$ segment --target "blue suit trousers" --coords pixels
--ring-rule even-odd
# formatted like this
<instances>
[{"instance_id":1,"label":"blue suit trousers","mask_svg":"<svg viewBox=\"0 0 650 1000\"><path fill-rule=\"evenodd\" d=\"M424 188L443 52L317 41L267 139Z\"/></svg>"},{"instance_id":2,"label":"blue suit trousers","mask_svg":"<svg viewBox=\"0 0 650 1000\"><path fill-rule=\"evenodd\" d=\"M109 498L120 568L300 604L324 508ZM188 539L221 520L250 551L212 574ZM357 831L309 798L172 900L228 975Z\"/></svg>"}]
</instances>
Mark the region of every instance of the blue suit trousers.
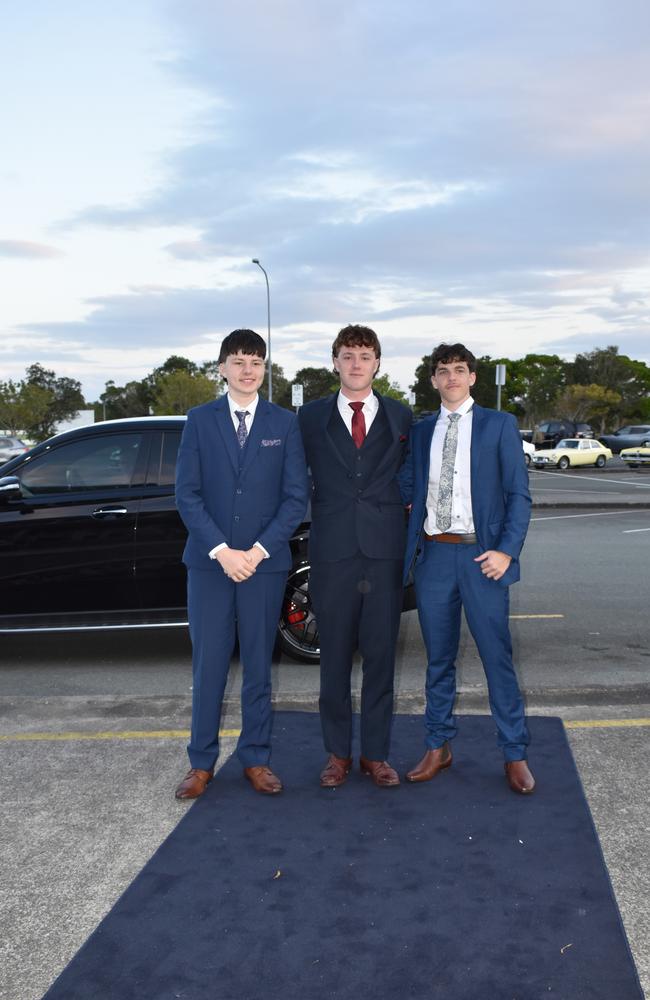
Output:
<instances>
[{"instance_id":1,"label":"blue suit trousers","mask_svg":"<svg viewBox=\"0 0 650 1000\"><path fill-rule=\"evenodd\" d=\"M479 545L452 544L423 541L424 550L414 569L414 575L419 618L427 652L426 701L425 723L427 749L436 749L456 734L453 711L456 694L456 660L459 642L462 607L479 652L487 679L490 706L498 735L498 743L506 761L524 759L529 740L523 701L513 663L509 620L509 590L507 585L487 578L474 560L482 551Z\"/></svg>"},{"instance_id":2,"label":"blue suit trousers","mask_svg":"<svg viewBox=\"0 0 650 1000\"><path fill-rule=\"evenodd\" d=\"M287 574L258 572L244 582L236 583L227 577L217 562L208 569L188 569L188 604L193 657L193 703L191 737L187 750L192 767L211 771L217 759L219 748L218 734L224 693L235 640L238 634L243 674L241 697L242 727L236 753L243 767L269 764L272 717L271 702L271 672L272 656Z\"/></svg>"}]
</instances>

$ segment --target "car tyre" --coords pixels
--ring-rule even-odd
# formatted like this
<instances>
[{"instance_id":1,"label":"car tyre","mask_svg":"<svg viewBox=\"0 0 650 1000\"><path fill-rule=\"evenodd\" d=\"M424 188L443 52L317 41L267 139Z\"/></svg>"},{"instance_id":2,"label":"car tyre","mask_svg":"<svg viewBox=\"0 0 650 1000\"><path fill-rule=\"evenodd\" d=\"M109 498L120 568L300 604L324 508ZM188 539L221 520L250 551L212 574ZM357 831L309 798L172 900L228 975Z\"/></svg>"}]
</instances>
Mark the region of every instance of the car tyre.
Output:
<instances>
[{"instance_id":1,"label":"car tyre","mask_svg":"<svg viewBox=\"0 0 650 1000\"><path fill-rule=\"evenodd\" d=\"M277 633L278 648L291 657L305 662L318 663L320 658L320 649L318 628L309 593L309 584L310 568L309 564L302 564L293 568L288 576Z\"/></svg>"},{"instance_id":2,"label":"car tyre","mask_svg":"<svg viewBox=\"0 0 650 1000\"><path fill-rule=\"evenodd\" d=\"M567 470L570 466L570 462L568 456L562 456L558 462L558 468L562 470Z\"/></svg>"},{"instance_id":3,"label":"car tyre","mask_svg":"<svg viewBox=\"0 0 650 1000\"><path fill-rule=\"evenodd\" d=\"M524 458L525 456L525 460L526 466L530 466L531 462L531 458L530 454L526 453L525 452Z\"/></svg>"},{"instance_id":4,"label":"car tyre","mask_svg":"<svg viewBox=\"0 0 650 1000\"><path fill-rule=\"evenodd\" d=\"M604 455L599 455L596 460L595 465L597 468L601 468L605 467L606 463L606 459Z\"/></svg>"}]
</instances>

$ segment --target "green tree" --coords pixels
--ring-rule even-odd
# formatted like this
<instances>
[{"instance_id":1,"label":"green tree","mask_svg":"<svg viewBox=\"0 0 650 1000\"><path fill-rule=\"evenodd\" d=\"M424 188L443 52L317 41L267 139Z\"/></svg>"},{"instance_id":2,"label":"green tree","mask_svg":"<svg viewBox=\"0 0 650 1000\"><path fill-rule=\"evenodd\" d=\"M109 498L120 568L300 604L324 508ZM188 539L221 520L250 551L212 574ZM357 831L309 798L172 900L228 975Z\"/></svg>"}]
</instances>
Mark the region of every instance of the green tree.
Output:
<instances>
[{"instance_id":1,"label":"green tree","mask_svg":"<svg viewBox=\"0 0 650 1000\"><path fill-rule=\"evenodd\" d=\"M292 409L291 394L291 384L284 374L283 368L275 363L272 363L273 403L287 409ZM258 394L263 398L268 399L268 370Z\"/></svg>"},{"instance_id":2,"label":"green tree","mask_svg":"<svg viewBox=\"0 0 650 1000\"><path fill-rule=\"evenodd\" d=\"M409 388L415 395L415 404L414 408L418 413L423 412L431 412L439 409L439 395L433 387L431 383L430 355L425 355L415 370L415 381Z\"/></svg>"},{"instance_id":3,"label":"green tree","mask_svg":"<svg viewBox=\"0 0 650 1000\"><path fill-rule=\"evenodd\" d=\"M37 362L27 368L26 373L25 383L50 393L52 398L47 410L29 429L25 426L25 431L29 431L34 440L41 441L53 434L58 423L72 417L86 405L81 389L81 383L77 380L67 377L58 377L54 371L45 369ZM41 400L45 397L39 396Z\"/></svg>"},{"instance_id":4,"label":"green tree","mask_svg":"<svg viewBox=\"0 0 650 1000\"><path fill-rule=\"evenodd\" d=\"M157 377L156 388L153 400L153 410L156 415L169 414L186 414L189 409L215 398L216 393L214 381L201 373L192 374L187 370L179 369Z\"/></svg>"},{"instance_id":5,"label":"green tree","mask_svg":"<svg viewBox=\"0 0 650 1000\"><path fill-rule=\"evenodd\" d=\"M556 400L567 385L569 364L556 355L528 354L522 358L513 361L503 360L507 368L507 390L508 408L524 419L527 425L532 427L542 419L557 414Z\"/></svg>"},{"instance_id":6,"label":"green tree","mask_svg":"<svg viewBox=\"0 0 650 1000\"><path fill-rule=\"evenodd\" d=\"M153 403L153 393L152 388L147 379L139 381L130 381L124 387L116 386L112 379L106 383L105 390L101 395L98 401L93 404L95 412L95 419L100 421L106 419L117 419L135 416L145 416L149 414Z\"/></svg>"},{"instance_id":7,"label":"green tree","mask_svg":"<svg viewBox=\"0 0 650 1000\"><path fill-rule=\"evenodd\" d=\"M603 433L605 424L611 419L612 413L616 413L620 407L621 397L619 393L597 384L585 385L572 384L566 387L556 400L556 412L560 413L575 422L595 422L599 423L598 432Z\"/></svg>"},{"instance_id":8,"label":"green tree","mask_svg":"<svg viewBox=\"0 0 650 1000\"><path fill-rule=\"evenodd\" d=\"M337 375L331 368L323 367L304 367L297 371L293 382L303 384L303 402L306 403L326 396L337 390L339 383Z\"/></svg>"},{"instance_id":9,"label":"green tree","mask_svg":"<svg viewBox=\"0 0 650 1000\"><path fill-rule=\"evenodd\" d=\"M23 433L29 440L40 441L39 432L47 418L49 412L55 401L53 393L49 390L24 381L17 383L10 380L0 384L0 426L13 435Z\"/></svg>"},{"instance_id":10,"label":"green tree","mask_svg":"<svg viewBox=\"0 0 650 1000\"><path fill-rule=\"evenodd\" d=\"M408 399L396 381L391 381L388 373L376 377L373 383L373 389L383 395L397 400L408 405Z\"/></svg>"},{"instance_id":11,"label":"green tree","mask_svg":"<svg viewBox=\"0 0 650 1000\"><path fill-rule=\"evenodd\" d=\"M589 385L595 384L618 393L621 398L618 409L611 412L609 416L612 423L621 422L628 420L643 420L650 407L648 400L650 396L650 368L643 362L634 360L625 355L621 355L617 346L611 345L603 349L598 349L578 355L569 367L569 382L573 384Z\"/></svg>"}]
</instances>

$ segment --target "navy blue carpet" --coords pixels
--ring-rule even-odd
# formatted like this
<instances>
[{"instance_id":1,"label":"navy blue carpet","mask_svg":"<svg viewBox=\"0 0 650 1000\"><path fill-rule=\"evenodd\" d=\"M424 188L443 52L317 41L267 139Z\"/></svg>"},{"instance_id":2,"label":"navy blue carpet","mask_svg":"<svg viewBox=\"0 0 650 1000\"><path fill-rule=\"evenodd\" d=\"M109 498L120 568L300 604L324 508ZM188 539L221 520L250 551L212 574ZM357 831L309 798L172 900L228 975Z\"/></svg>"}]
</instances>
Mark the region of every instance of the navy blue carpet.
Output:
<instances>
[{"instance_id":1,"label":"navy blue carpet","mask_svg":"<svg viewBox=\"0 0 650 1000\"><path fill-rule=\"evenodd\" d=\"M533 797L518 797L507 788L489 717L460 717L452 767L428 784L381 790L355 770L343 788L324 791L317 786L323 759L318 716L305 713L283 713L275 715L273 765L285 783L285 792L276 798L257 795L243 778L238 762L230 760L201 799L196 802L46 994L47 1000L404 1000L643 1000L599 846L561 722L557 719L531 718L531 759L539 785ZM398 716L395 720L391 760L402 772L418 760L423 748L421 718Z\"/></svg>"}]
</instances>

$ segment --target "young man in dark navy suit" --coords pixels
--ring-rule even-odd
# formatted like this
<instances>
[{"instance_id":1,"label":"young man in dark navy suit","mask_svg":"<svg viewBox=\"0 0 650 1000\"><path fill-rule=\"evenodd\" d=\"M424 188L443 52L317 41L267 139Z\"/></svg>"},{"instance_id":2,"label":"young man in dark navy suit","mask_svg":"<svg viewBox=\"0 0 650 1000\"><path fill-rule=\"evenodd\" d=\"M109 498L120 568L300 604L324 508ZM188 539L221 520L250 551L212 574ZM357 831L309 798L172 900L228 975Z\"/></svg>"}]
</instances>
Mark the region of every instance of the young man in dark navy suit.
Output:
<instances>
[{"instance_id":1,"label":"young man in dark navy suit","mask_svg":"<svg viewBox=\"0 0 650 1000\"><path fill-rule=\"evenodd\" d=\"M512 790L523 795L533 791L535 783L526 761L528 738L524 706L513 663L509 621L509 586L520 578L519 556L528 530L531 504L526 466L516 420L511 414L486 409L473 402L470 391L476 380L476 357L462 344L440 344L431 355L431 379L442 400L440 411L414 426L409 454L400 475L403 501L411 508L405 564L405 579L414 576L419 617L428 657L426 681L425 755L405 777L411 782L428 781L453 763L449 741L454 737L455 665L460 633L461 606L478 648L487 678L490 704L504 758L506 779Z\"/></svg>"},{"instance_id":2,"label":"young man in dark navy suit","mask_svg":"<svg viewBox=\"0 0 650 1000\"><path fill-rule=\"evenodd\" d=\"M219 750L218 732L224 691L237 630L243 673L241 700L242 727L237 750L246 777L258 793L275 794L282 790L281 782L269 767L271 723L271 658L291 556L289 540L305 514L309 483L296 415L257 396L265 374L266 345L260 335L250 330L236 330L222 341L218 369L229 385L227 395L189 411L179 451L176 484L177 508L189 532L183 558L188 570L188 610L193 653L193 699L191 735L188 751L191 768L176 790L177 799L197 798L212 779Z\"/></svg>"},{"instance_id":3,"label":"young man in dark navy suit","mask_svg":"<svg viewBox=\"0 0 650 1000\"><path fill-rule=\"evenodd\" d=\"M375 332L366 327L352 325L341 330L332 346L333 364L340 379L340 390L327 398L308 403L299 410L299 420L313 481L310 544L310 591L319 628L321 655L320 715L325 748L329 756L320 779L323 787L337 787L345 781L352 764L352 726L351 673L353 657L358 647L363 657L360 736L362 769L380 788L399 785L399 777L387 761L392 718L395 653L403 595L401 572L405 540L404 512L396 476L406 452L412 412L401 403L373 392L372 383L380 364L381 348Z\"/></svg>"}]
</instances>

